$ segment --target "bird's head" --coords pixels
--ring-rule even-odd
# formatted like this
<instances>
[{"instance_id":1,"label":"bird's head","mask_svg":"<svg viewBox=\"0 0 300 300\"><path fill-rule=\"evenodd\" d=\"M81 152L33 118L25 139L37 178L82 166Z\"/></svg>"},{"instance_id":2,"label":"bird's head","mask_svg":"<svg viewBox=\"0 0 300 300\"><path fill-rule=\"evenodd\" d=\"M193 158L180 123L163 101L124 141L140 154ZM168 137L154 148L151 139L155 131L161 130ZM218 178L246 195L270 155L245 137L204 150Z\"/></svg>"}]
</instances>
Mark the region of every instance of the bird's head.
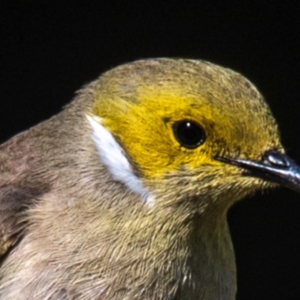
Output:
<instances>
[{"instance_id":1,"label":"bird's head","mask_svg":"<svg viewBox=\"0 0 300 300\"><path fill-rule=\"evenodd\" d=\"M208 203L223 203L227 208L235 201L256 190L279 183L293 187L293 182L298 175L290 169L295 166L285 155L280 142L276 123L266 103L255 87L246 79L234 71L201 61L178 59L156 59L139 61L121 66L106 73L87 90L93 97L93 105L88 117L93 131L93 136L99 155L113 177L141 196L147 201L159 205L180 205L188 202L195 207L203 209Z\"/></svg>"}]
</instances>

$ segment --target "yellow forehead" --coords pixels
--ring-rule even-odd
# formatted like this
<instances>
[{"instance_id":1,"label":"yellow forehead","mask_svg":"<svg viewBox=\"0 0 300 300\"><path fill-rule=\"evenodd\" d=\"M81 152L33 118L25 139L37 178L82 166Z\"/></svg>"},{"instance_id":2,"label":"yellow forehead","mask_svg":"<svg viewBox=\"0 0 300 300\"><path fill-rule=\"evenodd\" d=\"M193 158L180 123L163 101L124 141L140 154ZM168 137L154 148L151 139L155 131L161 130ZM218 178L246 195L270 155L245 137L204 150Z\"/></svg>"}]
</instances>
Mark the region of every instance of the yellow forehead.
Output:
<instances>
[{"instance_id":1,"label":"yellow forehead","mask_svg":"<svg viewBox=\"0 0 300 300\"><path fill-rule=\"evenodd\" d=\"M117 80L113 76L109 76L96 93L96 100L93 107L93 113L102 119L102 123L115 137L124 149L135 170L143 176L150 178L161 176L169 172L173 172L181 168L187 168L194 172L204 165L219 165L220 163L213 158L219 153L226 153L233 156L244 156L254 159L259 159L261 154L267 149L280 147L276 126L267 106L253 86L239 75L236 87L234 83L234 77L236 73L221 68L219 83L214 79L219 75L214 68L212 77L208 78L196 72L189 73L185 70L181 73L170 70L166 73L163 69L159 74L151 74L151 70L139 76L130 74ZM203 144L195 149L188 149L180 145L173 134L173 124L181 120L192 120L201 125L205 132L206 138ZM245 81L246 88L242 88Z\"/></svg>"}]
</instances>

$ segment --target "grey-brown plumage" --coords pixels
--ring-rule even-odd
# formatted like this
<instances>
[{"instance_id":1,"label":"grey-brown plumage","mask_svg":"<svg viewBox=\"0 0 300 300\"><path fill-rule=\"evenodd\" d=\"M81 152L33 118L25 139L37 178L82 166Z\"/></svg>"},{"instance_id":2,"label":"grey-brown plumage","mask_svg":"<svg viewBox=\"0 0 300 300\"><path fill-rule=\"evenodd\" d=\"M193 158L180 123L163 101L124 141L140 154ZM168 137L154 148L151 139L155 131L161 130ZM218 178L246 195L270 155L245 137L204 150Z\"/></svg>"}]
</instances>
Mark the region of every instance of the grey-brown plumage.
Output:
<instances>
[{"instance_id":1,"label":"grey-brown plumage","mask_svg":"<svg viewBox=\"0 0 300 300\"><path fill-rule=\"evenodd\" d=\"M12 300L25 299L77 299L81 300L102 299L126 299L167 300L201 299L205 300L234 299L236 291L235 265L233 250L226 220L226 213L229 206L247 194L270 184L256 176L244 177L240 168L218 161L215 156L220 153L259 160L264 152L270 149L282 151L277 135L276 125L266 105L254 87L245 79L232 71L203 62L163 59L142 61L122 66L108 73L82 90L73 102L58 115L14 137L0 147L0 249L1 260L0 277L0 299ZM131 135L136 144L130 144L122 139L122 132L130 138L130 134L118 129L127 126L125 120L117 124L111 120L120 112L110 102L121 103L120 110L145 104L137 95L159 90L170 92L173 86L179 109L184 112L184 103L181 97L190 97L195 103L186 110L187 118L198 118L199 106L205 103L205 115L200 124L212 137L206 135L206 141L196 150L183 149L173 137L167 125L157 131L162 135L166 133L167 147L173 147L191 157L187 162L177 162L179 156L173 156L172 164L162 166L169 171L160 172L160 158L166 155L161 145L157 154L157 177L150 167L136 161L133 147L144 149L144 138L155 136L152 117L163 114L159 109L165 100L157 99L157 108L148 111L140 130L141 138ZM100 157L86 115L104 117L104 124L121 145L135 175L154 198L153 203L149 203L125 184L114 178ZM250 107L256 120L253 124L243 123L243 117ZM215 108L223 112L223 118L214 115ZM140 91L140 79L149 80ZM235 124L235 115L240 109L241 114ZM174 117L167 111L168 121ZM158 149L153 141L153 153ZM249 146L249 140L258 142ZM149 151L149 140L146 144Z\"/></svg>"}]
</instances>

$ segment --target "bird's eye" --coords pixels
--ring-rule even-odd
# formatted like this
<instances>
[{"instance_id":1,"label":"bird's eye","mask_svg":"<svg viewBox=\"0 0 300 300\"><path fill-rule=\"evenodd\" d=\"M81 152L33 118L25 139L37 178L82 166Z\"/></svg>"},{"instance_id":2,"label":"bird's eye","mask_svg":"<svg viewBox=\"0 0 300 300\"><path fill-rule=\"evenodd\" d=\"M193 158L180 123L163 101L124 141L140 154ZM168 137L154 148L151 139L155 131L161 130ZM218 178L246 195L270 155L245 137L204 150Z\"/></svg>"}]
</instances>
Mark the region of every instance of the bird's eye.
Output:
<instances>
[{"instance_id":1,"label":"bird's eye","mask_svg":"<svg viewBox=\"0 0 300 300\"><path fill-rule=\"evenodd\" d=\"M197 147L203 143L205 139L205 134L203 129L200 125L193 121L189 120L184 120L174 123L173 128L173 130L176 138L181 145L187 148L188 148L192 149Z\"/></svg>"}]
</instances>

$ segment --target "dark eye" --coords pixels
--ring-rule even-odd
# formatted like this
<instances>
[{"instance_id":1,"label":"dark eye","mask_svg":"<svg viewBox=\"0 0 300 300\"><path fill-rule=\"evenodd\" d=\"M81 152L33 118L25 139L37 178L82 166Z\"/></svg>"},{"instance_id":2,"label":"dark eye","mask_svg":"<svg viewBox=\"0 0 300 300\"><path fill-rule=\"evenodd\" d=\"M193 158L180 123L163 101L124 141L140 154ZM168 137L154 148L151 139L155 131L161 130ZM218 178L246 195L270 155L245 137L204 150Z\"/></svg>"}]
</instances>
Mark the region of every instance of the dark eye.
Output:
<instances>
[{"instance_id":1,"label":"dark eye","mask_svg":"<svg viewBox=\"0 0 300 300\"><path fill-rule=\"evenodd\" d=\"M175 123L173 126L174 133L176 138L181 145L187 148L195 148L202 144L203 143L205 139L205 135L204 131L200 125L193 121L189 120L183 120Z\"/></svg>"}]
</instances>

